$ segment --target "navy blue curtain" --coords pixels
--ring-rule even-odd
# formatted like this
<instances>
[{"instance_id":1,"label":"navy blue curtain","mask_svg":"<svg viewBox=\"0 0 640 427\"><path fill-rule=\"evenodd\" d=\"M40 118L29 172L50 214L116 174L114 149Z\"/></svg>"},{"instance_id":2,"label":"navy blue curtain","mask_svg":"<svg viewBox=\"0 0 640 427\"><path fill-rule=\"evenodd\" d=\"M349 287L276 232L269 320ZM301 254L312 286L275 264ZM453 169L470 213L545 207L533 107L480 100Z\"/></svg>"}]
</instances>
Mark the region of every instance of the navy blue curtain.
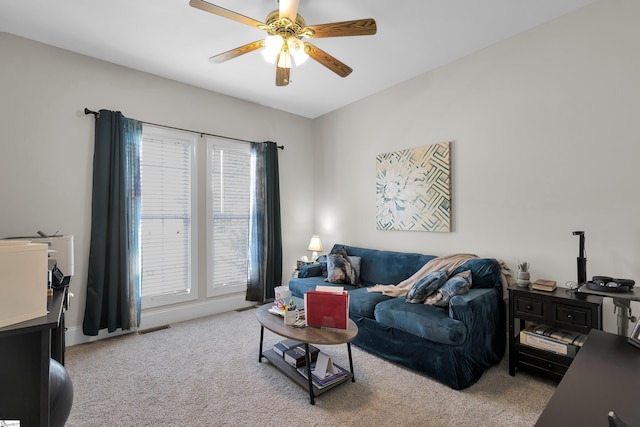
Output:
<instances>
[{"instance_id":1,"label":"navy blue curtain","mask_svg":"<svg viewBox=\"0 0 640 427\"><path fill-rule=\"evenodd\" d=\"M93 179L91 236L88 268L87 291L83 328L84 335L95 336L102 328L112 332L120 328L124 330L138 327L140 319L140 288L139 245L140 199L139 160L142 129L142 122L126 118L119 112L100 110L95 122L95 143L93 165Z\"/></svg>"},{"instance_id":2,"label":"navy blue curtain","mask_svg":"<svg viewBox=\"0 0 640 427\"><path fill-rule=\"evenodd\" d=\"M272 142L251 143L252 188L251 192L249 277L246 296L246 300L250 301L265 302L275 298L274 289L282 283L282 243L279 180L278 153L277 143Z\"/></svg>"}]
</instances>

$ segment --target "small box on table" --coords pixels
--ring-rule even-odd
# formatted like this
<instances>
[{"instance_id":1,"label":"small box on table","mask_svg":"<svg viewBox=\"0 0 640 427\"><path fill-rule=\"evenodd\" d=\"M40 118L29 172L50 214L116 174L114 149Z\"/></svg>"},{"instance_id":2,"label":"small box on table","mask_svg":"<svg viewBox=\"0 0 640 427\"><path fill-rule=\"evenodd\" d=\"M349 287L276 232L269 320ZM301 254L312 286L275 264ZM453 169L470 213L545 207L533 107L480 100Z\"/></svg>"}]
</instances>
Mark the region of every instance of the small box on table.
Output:
<instances>
[{"instance_id":1,"label":"small box on table","mask_svg":"<svg viewBox=\"0 0 640 427\"><path fill-rule=\"evenodd\" d=\"M347 329L349 316L349 294L345 291L341 287L337 288L318 286L316 290L308 291L305 295L304 301L305 309L305 315L307 326L311 326L342 329Z\"/></svg>"},{"instance_id":2,"label":"small box on table","mask_svg":"<svg viewBox=\"0 0 640 427\"><path fill-rule=\"evenodd\" d=\"M36 244L25 241L0 240L0 328L47 315L48 255L48 244Z\"/></svg>"}]
</instances>

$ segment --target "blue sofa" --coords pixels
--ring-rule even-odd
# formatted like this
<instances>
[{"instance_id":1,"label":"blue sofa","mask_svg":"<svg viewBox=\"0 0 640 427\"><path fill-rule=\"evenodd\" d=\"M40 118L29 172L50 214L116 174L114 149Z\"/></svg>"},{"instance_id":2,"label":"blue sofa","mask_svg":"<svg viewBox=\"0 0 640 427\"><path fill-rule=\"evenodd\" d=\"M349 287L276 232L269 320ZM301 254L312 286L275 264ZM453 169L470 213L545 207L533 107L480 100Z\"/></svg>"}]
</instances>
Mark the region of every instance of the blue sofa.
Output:
<instances>
[{"instance_id":1,"label":"blue sofa","mask_svg":"<svg viewBox=\"0 0 640 427\"><path fill-rule=\"evenodd\" d=\"M336 244L332 252L344 246L349 256L360 257L360 286L332 284L325 281L319 265L307 267L301 277L291 278L288 285L293 295L302 298L307 291L315 289L317 285L332 286L343 286L350 294L349 316L358 325L359 333L353 344L371 353L429 376L455 389L463 389L475 383L487 368L499 362L504 354L506 342L505 317L505 305L503 301L500 265L497 260L489 258L472 258L453 271L451 275L470 270L472 277L472 286L468 293L452 297L448 307L407 303L404 297L389 297L377 292L368 292L367 287L377 284L397 284L411 276L436 256L361 248Z\"/></svg>"}]
</instances>

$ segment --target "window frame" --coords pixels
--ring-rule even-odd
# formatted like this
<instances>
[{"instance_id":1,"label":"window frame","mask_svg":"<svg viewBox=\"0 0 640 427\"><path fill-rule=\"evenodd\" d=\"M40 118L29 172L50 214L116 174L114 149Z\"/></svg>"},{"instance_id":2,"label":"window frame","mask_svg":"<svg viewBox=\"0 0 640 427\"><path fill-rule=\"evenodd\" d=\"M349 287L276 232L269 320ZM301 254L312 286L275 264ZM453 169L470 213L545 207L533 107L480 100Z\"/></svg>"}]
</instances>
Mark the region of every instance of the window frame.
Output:
<instances>
[{"instance_id":1,"label":"window frame","mask_svg":"<svg viewBox=\"0 0 640 427\"><path fill-rule=\"evenodd\" d=\"M198 167L197 157L199 136L193 133L144 123L142 134L142 145L146 136L165 140L169 139L187 141L190 146L190 183L191 187L190 220L189 236L190 240L190 264L187 268L189 275L189 290L185 292L179 292L168 294L147 296L141 297L142 309L171 305L198 299L199 276L198 271L198 231L199 227L198 214ZM142 235L140 239L141 269L143 252L142 243ZM144 277L141 271L141 295L144 285ZM142 198L144 189L142 191Z\"/></svg>"},{"instance_id":2,"label":"window frame","mask_svg":"<svg viewBox=\"0 0 640 427\"><path fill-rule=\"evenodd\" d=\"M206 271L207 282L206 287L207 297L211 297L222 296L242 292L246 293L248 278L248 268L247 271L247 281L241 284L219 287L214 287L214 280L215 264L214 259L215 255L214 246L215 238L213 234L213 195L212 180L213 174L211 158L213 149L218 146L227 147L231 149L237 149L246 147L249 160L247 167L250 167L251 160L250 149L248 144L228 140L213 136L207 136L205 140L206 152L206 175L207 179L205 184L206 202ZM249 244L247 239L247 251L249 248ZM249 193L246 198L250 198Z\"/></svg>"}]
</instances>

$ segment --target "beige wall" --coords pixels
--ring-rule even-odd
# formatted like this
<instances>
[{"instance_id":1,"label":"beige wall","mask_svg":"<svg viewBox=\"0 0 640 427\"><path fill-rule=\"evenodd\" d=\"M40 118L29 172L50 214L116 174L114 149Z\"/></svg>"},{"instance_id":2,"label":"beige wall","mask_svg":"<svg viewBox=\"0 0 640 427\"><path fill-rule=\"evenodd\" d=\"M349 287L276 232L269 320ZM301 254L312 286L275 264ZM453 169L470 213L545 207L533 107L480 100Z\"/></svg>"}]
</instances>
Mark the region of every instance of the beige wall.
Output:
<instances>
[{"instance_id":1,"label":"beige wall","mask_svg":"<svg viewBox=\"0 0 640 427\"><path fill-rule=\"evenodd\" d=\"M75 234L75 276L70 287L75 296L67 316L68 340L73 343L83 339L81 329L84 307L91 213L91 191L94 119L83 114L83 108L120 110L128 117L160 124L249 140L271 140L286 146L280 157L285 273L287 279L296 258L305 250L312 232L313 196L311 191L301 191L301 183L311 179L305 159L312 158L312 120L242 101L48 46L0 32L0 154L0 236L32 235L38 230ZM165 319L176 320L232 309L245 304L243 294L227 298L206 299L204 259L200 256L200 299L194 304L182 305L180 310L162 309L147 312L142 327L153 327L155 322L166 323ZM204 239L200 239L200 253L204 254ZM204 204L199 216L204 221Z\"/></svg>"},{"instance_id":2,"label":"beige wall","mask_svg":"<svg viewBox=\"0 0 640 427\"><path fill-rule=\"evenodd\" d=\"M314 124L318 143L315 147L316 173L316 229L328 245L336 242L386 249L409 250L438 255L462 251L503 259L515 270L519 260L531 263L531 277L553 279L561 284L576 279L577 237L571 235L573 230L585 230L589 275L609 275L640 280L640 200L638 196L640 147L640 25L640 2L632 0L605 0L515 37L320 118ZM381 153L452 140L453 233L377 231L375 225L375 156ZM605 308L605 328L615 331L616 325L611 306Z\"/></svg>"},{"instance_id":3,"label":"beige wall","mask_svg":"<svg viewBox=\"0 0 640 427\"><path fill-rule=\"evenodd\" d=\"M640 146L638 120L640 109L640 28L634 20L640 13L640 2L633 0L604 0L313 121L93 59L0 32L0 148L0 236L32 234L37 230L75 234L76 242L76 275L71 287L76 296L68 317L70 343L80 341L89 240L93 119L83 115L83 108L120 110L130 118L251 140L273 140L286 146L280 157L284 251L284 281L297 257L304 255L311 233L320 233L328 250L334 242L388 249L416 251L438 255L464 251L506 260L514 269L520 259L532 263L532 276L557 280L561 284L575 279L578 241L570 232L579 229L586 231L588 275L601 274L640 279L640 201L638 195ZM388 232L375 230L375 156L380 153L453 140L453 233ZM203 281L200 301L175 309L174 320L230 309L244 304L243 297L206 299ZM152 327L161 314L172 316L169 309L147 312L144 327ZM616 330L611 306L607 304L605 329Z\"/></svg>"}]
</instances>

